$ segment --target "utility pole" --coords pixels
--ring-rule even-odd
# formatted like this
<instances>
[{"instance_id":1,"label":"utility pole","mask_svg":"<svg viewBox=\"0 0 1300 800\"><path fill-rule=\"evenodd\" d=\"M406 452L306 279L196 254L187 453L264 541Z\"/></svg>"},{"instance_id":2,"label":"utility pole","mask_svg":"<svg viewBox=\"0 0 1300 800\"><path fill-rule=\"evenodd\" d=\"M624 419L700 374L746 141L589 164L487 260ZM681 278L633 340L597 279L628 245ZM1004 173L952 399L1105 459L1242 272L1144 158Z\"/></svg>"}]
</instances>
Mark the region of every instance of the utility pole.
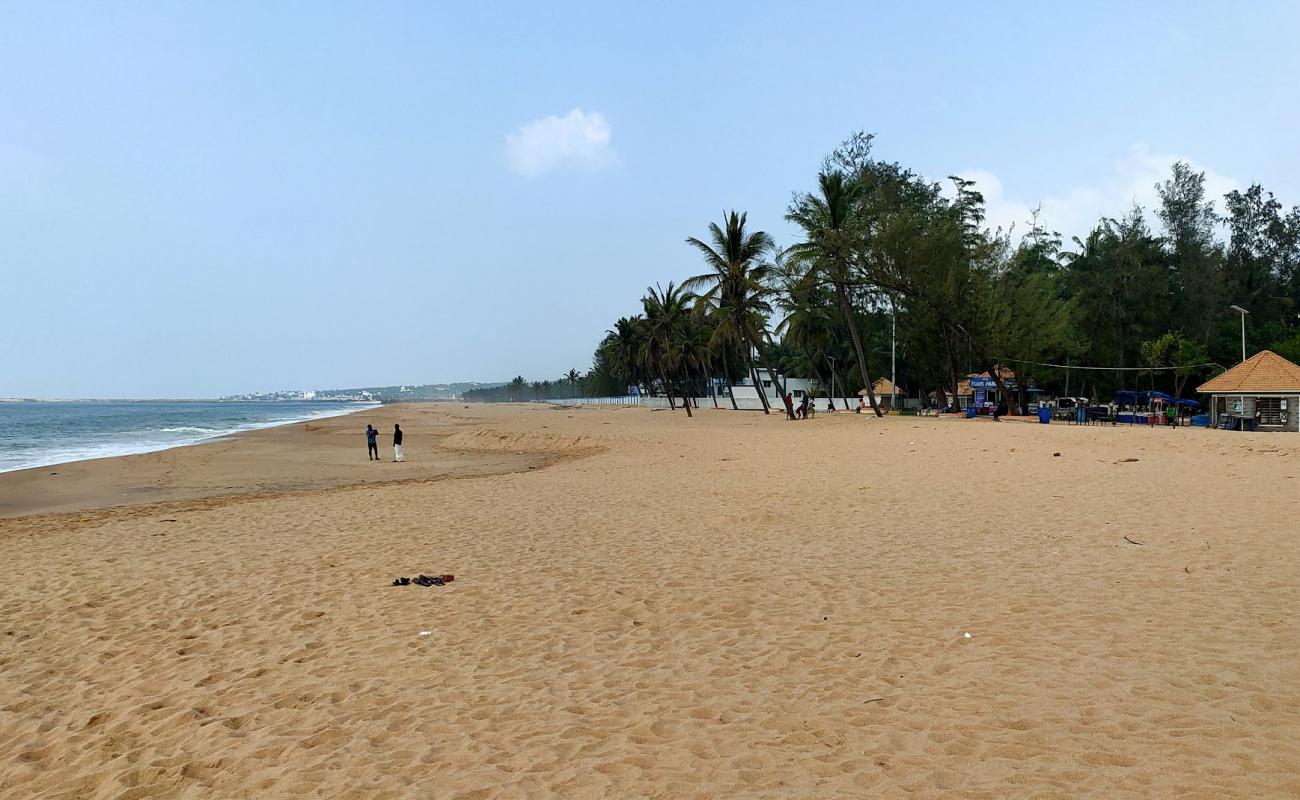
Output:
<instances>
[{"instance_id":1,"label":"utility pole","mask_svg":"<svg viewBox=\"0 0 1300 800\"><path fill-rule=\"evenodd\" d=\"M1237 305L1232 305L1229 309L1239 312L1241 316L1241 339L1242 361L1246 361L1245 325L1245 318L1249 311Z\"/></svg>"},{"instance_id":2,"label":"utility pole","mask_svg":"<svg viewBox=\"0 0 1300 800\"><path fill-rule=\"evenodd\" d=\"M1241 340L1242 360L1243 364L1246 359L1245 326L1245 318L1249 311L1237 305L1232 305L1229 309L1239 312L1241 316ZM1244 401L1244 394L1239 399L1241 407L1241 413L1243 418L1240 422L1242 429L1245 430L1245 421L1244 419L1246 412Z\"/></svg>"},{"instance_id":3,"label":"utility pole","mask_svg":"<svg viewBox=\"0 0 1300 800\"><path fill-rule=\"evenodd\" d=\"M896 362L896 305L891 301L891 310L892 314L891 329L891 399L890 412L894 413L897 401Z\"/></svg>"}]
</instances>

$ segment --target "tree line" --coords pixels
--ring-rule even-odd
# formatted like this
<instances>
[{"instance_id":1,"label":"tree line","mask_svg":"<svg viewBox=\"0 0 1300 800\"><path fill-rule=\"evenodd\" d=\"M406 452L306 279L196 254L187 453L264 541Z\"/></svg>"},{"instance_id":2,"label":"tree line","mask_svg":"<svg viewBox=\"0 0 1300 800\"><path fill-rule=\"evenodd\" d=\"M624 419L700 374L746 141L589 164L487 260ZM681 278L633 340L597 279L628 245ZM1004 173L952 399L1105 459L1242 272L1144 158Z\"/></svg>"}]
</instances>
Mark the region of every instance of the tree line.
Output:
<instances>
[{"instance_id":1,"label":"tree line","mask_svg":"<svg viewBox=\"0 0 1300 800\"><path fill-rule=\"evenodd\" d=\"M987 371L1014 406L1025 407L1031 383L1046 392L1103 398L1119 388L1162 389L1182 397L1189 386L1241 360L1238 306L1248 311L1247 352L1266 348L1300 361L1300 206L1289 209L1258 184L1225 194L1220 212L1206 191L1204 174L1179 161L1157 186L1156 228L1138 205L1100 220L1086 236L1067 241L1032 218L1023 234L986 226L984 199L973 182L951 176L946 187L899 164L874 158L871 134L855 133L824 160L812 188L794 192L785 217L799 230L799 240L782 247L739 212L728 212L701 237L685 239L705 268L695 277L648 288L639 313L618 319L597 347L592 368L581 380L584 391L622 395L632 386L690 408L716 378L730 387L742 376L757 382L757 369L816 379L817 385L866 389L872 409L881 414L872 381L890 369L891 326L896 325L899 383L912 395L943 406L953 403L963 376ZM1014 384L999 366L1015 370Z\"/></svg>"},{"instance_id":2,"label":"tree line","mask_svg":"<svg viewBox=\"0 0 1300 800\"><path fill-rule=\"evenodd\" d=\"M520 375L503 384L475 388L461 393L461 399L488 402L518 402L571 399L579 397L615 395L625 393L627 384L620 385L607 370L600 374L595 368L585 373L571 368L567 373L555 379L529 380Z\"/></svg>"}]
</instances>

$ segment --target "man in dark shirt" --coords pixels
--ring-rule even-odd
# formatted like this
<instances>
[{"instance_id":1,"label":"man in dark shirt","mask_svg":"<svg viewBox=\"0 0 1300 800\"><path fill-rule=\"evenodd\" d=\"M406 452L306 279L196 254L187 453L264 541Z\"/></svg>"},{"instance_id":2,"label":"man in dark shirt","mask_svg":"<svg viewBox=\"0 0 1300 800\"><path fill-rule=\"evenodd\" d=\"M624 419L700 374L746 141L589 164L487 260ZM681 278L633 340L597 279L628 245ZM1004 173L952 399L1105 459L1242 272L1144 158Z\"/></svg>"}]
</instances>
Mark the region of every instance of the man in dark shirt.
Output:
<instances>
[{"instance_id":1,"label":"man in dark shirt","mask_svg":"<svg viewBox=\"0 0 1300 800\"><path fill-rule=\"evenodd\" d=\"M370 425L367 425L366 433L368 448L368 459L375 461L380 460L377 444L378 431Z\"/></svg>"},{"instance_id":2,"label":"man in dark shirt","mask_svg":"<svg viewBox=\"0 0 1300 800\"><path fill-rule=\"evenodd\" d=\"M394 462L400 462L404 461L403 446L403 434L399 425L395 423L393 436L394 450Z\"/></svg>"}]
</instances>

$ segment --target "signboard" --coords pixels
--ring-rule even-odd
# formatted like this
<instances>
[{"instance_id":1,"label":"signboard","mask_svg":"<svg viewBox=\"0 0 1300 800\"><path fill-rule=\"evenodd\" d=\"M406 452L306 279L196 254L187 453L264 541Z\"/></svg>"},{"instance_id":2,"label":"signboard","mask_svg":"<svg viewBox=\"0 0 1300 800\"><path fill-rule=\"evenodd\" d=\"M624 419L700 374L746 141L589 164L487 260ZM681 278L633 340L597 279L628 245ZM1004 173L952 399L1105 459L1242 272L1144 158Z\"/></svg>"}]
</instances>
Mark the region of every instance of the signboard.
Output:
<instances>
[{"instance_id":1,"label":"signboard","mask_svg":"<svg viewBox=\"0 0 1300 800\"><path fill-rule=\"evenodd\" d=\"M990 377L977 377L969 378L969 385L975 389L981 389L996 388L996 381Z\"/></svg>"},{"instance_id":2,"label":"signboard","mask_svg":"<svg viewBox=\"0 0 1300 800\"><path fill-rule=\"evenodd\" d=\"M974 405L977 407L982 407L986 401L986 391L983 389L976 389L974 393Z\"/></svg>"}]
</instances>

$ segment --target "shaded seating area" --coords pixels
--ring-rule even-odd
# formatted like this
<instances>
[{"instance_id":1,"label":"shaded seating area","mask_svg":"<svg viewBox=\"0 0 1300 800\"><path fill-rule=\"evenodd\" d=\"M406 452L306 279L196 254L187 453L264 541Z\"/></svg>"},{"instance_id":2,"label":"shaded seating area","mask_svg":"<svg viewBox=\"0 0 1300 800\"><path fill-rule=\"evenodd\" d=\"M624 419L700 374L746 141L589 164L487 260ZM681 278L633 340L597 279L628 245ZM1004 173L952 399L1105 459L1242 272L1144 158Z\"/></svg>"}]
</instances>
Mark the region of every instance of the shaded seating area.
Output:
<instances>
[{"instance_id":1,"label":"shaded seating area","mask_svg":"<svg viewBox=\"0 0 1300 800\"><path fill-rule=\"evenodd\" d=\"M1300 366L1271 351L1264 350L1198 387L1199 392L1210 395L1210 415L1217 429L1240 431L1300 431Z\"/></svg>"},{"instance_id":2,"label":"shaded seating area","mask_svg":"<svg viewBox=\"0 0 1300 800\"><path fill-rule=\"evenodd\" d=\"M1168 424L1167 411L1171 405L1177 409L1177 419L1182 419L1184 413L1199 409L1200 403L1193 400L1178 398L1160 391L1119 390L1115 395L1115 404L1119 409L1115 415L1117 423L1133 425L1137 424L1158 425Z\"/></svg>"}]
</instances>

